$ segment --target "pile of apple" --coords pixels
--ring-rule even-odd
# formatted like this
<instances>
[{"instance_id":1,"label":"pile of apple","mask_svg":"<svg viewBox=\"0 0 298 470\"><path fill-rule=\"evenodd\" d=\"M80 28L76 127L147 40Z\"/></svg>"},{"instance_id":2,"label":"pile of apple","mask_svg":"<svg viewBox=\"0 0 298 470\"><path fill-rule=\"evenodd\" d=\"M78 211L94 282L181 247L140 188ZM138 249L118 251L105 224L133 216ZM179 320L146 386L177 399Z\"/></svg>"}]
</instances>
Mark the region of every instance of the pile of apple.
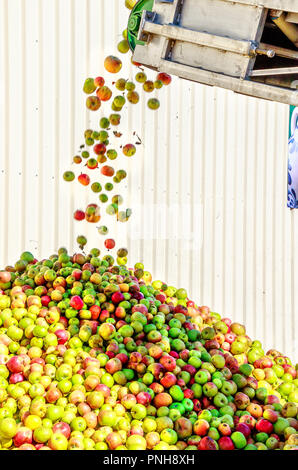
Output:
<instances>
[{"instance_id":1,"label":"pile of apple","mask_svg":"<svg viewBox=\"0 0 298 470\"><path fill-rule=\"evenodd\" d=\"M188 297L185 289L176 289L160 281L154 281L140 262L132 270L124 265L115 265L112 255L101 257L98 249L92 249L88 255L82 253L71 256L62 247L57 254L38 262L31 253L25 252L14 266L9 266L0 272L0 448L28 450L146 450L237 450L298 449L298 387L297 370L288 358L273 349L264 354L260 342L249 339L243 326L195 304Z\"/></svg>"}]
</instances>

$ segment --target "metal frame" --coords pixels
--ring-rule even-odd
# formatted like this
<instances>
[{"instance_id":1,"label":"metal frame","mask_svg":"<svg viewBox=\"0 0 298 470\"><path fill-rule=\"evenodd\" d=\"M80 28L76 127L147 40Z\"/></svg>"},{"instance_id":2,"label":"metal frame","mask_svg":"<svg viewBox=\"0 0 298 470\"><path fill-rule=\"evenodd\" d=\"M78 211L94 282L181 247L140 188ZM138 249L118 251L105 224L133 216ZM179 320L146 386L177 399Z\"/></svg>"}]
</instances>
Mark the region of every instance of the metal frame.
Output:
<instances>
[{"instance_id":1,"label":"metal frame","mask_svg":"<svg viewBox=\"0 0 298 470\"><path fill-rule=\"evenodd\" d=\"M192 67L174 63L166 60L162 60L160 66L160 70L170 74L177 75L182 78L205 84L219 87L234 91L238 93L250 96L253 96L264 99L264 86L262 83L245 80L241 80ZM267 95L266 99L272 101L276 101L287 104L292 104L298 107L298 92L285 90L279 87L275 86L266 85Z\"/></svg>"},{"instance_id":2,"label":"metal frame","mask_svg":"<svg viewBox=\"0 0 298 470\"><path fill-rule=\"evenodd\" d=\"M134 60L146 66L191 80L210 85L233 90L239 93L298 106L298 92L290 88L291 81L290 76L298 73L298 66L270 67L254 70L257 55L261 54L271 58L275 56L298 60L298 51L260 43L269 9L281 9L289 12L298 13L298 0L198 0L199 11L194 11L193 18L191 8L195 8L196 4L193 0L155 0L152 12L143 11L138 40L148 42L145 46L137 45L134 54ZM247 24L243 29L243 33L237 22L237 15L242 17L246 9L247 4ZM215 13L222 12L223 21L219 20L217 16L208 15L208 3ZM267 84L266 75L270 79L272 84ZM275 81L274 76L279 77Z\"/></svg>"},{"instance_id":3,"label":"metal frame","mask_svg":"<svg viewBox=\"0 0 298 470\"><path fill-rule=\"evenodd\" d=\"M200 31L194 31L181 27L173 25L162 25L150 22L145 20L142 27L142 31L139 38L140 40L144 40L143 33L158 35L166 38L169 40L176 40L224 50L248 56L251 54L252 47L252 43L248 41L231 39L232 38L218 36Z\"/></svg>"},{"instance_id":4,"label":"metal frame","mask_svg":"<svg viewBox=\"0 0 298 470\"><path fill-rule=\"evenodd\" d=\"M267 69L263 69L255 70L251 72L251 76L261 76L268 75L266 76L273 75L284 75L293 74L297 73L297 77L298 75L298 65L297 67L277 68Z\"/></svg>"},{"instance_id":5,"label":"metal frame","mask_svg":"<svg viewBox=\"0 0 298 470\"><path fill-rule=\"evenodd\" d=\"M278 10L282 10L284 11L297 13L298 9L298 0L260 0L262 1L256 0L237 0L237 3L245 4L246 5L259 6L257 7L261 6L264 8ZM225 0L223 1L231 2L235 3L235 0Z\"/></svg>"}]
</instances>

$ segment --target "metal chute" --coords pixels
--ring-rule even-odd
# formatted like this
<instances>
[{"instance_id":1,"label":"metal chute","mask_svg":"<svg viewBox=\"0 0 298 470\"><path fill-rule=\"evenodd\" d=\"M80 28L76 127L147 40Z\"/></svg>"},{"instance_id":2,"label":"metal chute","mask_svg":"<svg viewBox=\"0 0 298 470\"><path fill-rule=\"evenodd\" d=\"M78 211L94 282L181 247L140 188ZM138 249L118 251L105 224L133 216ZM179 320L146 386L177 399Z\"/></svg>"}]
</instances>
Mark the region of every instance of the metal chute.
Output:
<instances>
[{"instance_id":1,"label":"metal chute","mask_svg":"<svg viewBox=\"0 0 298 470\"><path fill-rule=\"evenodd\" d=\"M238 93L298 106L298 0L142 0L137 3L130 16L128 27L128 40L131 48L134 52L133 59L145 66L205 84L230 89Z\"/></svg>"}]
</instances>

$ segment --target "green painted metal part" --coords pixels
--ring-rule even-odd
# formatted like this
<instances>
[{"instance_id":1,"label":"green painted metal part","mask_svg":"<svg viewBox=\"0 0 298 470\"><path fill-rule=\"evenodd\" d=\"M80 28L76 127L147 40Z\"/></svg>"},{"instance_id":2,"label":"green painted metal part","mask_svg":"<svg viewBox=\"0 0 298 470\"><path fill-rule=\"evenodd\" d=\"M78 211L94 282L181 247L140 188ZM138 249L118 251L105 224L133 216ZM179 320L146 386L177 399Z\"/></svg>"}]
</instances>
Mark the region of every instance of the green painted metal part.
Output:
<instances>
[{"instance_id":1,"label":"green painted metal part","mask_svg":"<svg viewBox=\"0 0 298 470\"><path fill-rule=\"evenodd\" d=\"M137 38L141 20L142 14L144 10L151 11L153 10L154 0L140 0L135 6L132 11L129 18L128 23L127 31L128 33L127 37L129 45L132 51L136 50L135 49L136 45L142 45L146 44L142 41L139 41Z\"/></svg>"}]
</instances>

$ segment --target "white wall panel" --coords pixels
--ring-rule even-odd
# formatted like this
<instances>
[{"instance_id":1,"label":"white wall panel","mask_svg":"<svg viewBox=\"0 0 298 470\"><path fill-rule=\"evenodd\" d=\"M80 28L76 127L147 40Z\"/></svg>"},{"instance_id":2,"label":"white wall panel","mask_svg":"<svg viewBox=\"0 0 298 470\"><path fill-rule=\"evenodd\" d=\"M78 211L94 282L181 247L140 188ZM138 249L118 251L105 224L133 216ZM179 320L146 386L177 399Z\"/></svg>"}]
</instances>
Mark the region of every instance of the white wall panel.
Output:
<instances>
[{"instance_id":1,"label":"white wall panel","mask_svg":"<svg viewBox=\"0 0 298 470\"><path fill-rule=\"evenodd\" d=\"M120 245L128 245L131 263L142 260L155 277L174 285L187 288L193 298L221 313L246 324L249 335L264 341L266 348L275 347L297 358L298 276L294 274L298 261L298 213L286 209L288 106L237 96L232 93L174 79L172 86L160 90L161 108L157 114L147 110L144 95L141 104L124 111L122 131L128 143L136 130L143 142L136 156L128 161L123 157L116 161L116 168L128 168L129 176L120 189L134 213L128 224L115 224L107 215L103 220L108 222ZM95 117L86 111L82 87L85 77L103 74L103 57L115 52L128 15L122 0L0 0L0 177L1 201L0 266L14 263L23 249L31 250L38 257L46 257L63 244L73 251L75 237L82 232L88 234L89 246L104 245L95 228L74 223L72 217L74 210L95 201L91 194L77 184L67 185L61 178L82 141L83 132L88 127L97 126L99 114ZM134 71L127 57L121 76L133 78ZM115 77L108 77L110 85Z\"/></svg>"}]
</instances>

